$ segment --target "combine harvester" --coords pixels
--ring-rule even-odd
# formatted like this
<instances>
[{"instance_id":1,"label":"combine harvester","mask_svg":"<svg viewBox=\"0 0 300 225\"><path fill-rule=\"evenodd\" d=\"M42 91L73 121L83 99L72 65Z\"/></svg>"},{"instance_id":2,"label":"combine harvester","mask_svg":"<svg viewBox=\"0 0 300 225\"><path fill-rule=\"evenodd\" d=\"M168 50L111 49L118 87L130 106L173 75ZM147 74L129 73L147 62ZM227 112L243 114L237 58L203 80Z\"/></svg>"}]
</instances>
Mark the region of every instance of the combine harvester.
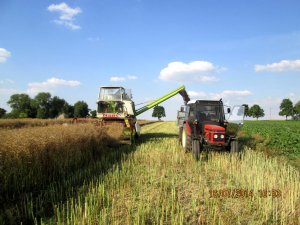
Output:
<instances>
[{"instance_id":1,"label":"combine harvester","mask_svg":"<svg viewBox=\"0 0 300 225\"><path fill-rule=\"evenodd\" d=\"M99 120L101 125L112 124L119 124L123 131L121 137L121 143L134 143L135 139L140 135L140 126L137 121L137 116L165 101L179 93L183 98L185 104L190 100L188 95L185 89L185 86L182 86L170 92L151 102L145 106L139 109L135 109L135 104L132 99L131 90L120 87L100 87L100 92L98 97L97 106L98 104L97 113L97 117Z\"/></svg>"}]
</instances>

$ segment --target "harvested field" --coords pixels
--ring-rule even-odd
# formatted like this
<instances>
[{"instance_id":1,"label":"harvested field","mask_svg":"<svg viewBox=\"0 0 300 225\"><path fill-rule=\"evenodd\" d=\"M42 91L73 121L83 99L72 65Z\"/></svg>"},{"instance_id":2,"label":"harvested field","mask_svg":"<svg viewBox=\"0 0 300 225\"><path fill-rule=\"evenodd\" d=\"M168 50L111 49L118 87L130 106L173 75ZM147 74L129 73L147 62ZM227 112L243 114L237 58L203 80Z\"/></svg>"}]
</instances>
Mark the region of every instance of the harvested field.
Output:
<instances>
[{"instance_id":1,"label":"harvested field","mask_svg":"<svg viewBox=\"0 0 300 225\"><path fill-rule=\"evenodd\" d=\"M0 220L10 223L62 224L298 224L300 220L300 178L299 171L280 158L270 157L262 152L246 147L241 155L222 152L210 152L208 162L203 159L198 162L193 159L192 154L184 153L177 140L177 129L174 122L160 122L143 126L143 134L136 146L116 146L109 148L105 144L115 140L104 132L89 125L52 126L37 128L20 129L19 140L29 140L21 146L9 145L13 140L11 130L4 137L6 141L1 146L1 152L5 159L5 167L1 169L1 174L6 181L6 192L0 194L5 203L1 211ZM9 174L12 178L8 179L7 174L10 170L15 172ZM30 165L32 158L34 167ZM37 170L30 171L31 167ZM9 187L14 189L9 192ZM20 179L20 185L16 180Z\"/></svg>"}]
</instances>

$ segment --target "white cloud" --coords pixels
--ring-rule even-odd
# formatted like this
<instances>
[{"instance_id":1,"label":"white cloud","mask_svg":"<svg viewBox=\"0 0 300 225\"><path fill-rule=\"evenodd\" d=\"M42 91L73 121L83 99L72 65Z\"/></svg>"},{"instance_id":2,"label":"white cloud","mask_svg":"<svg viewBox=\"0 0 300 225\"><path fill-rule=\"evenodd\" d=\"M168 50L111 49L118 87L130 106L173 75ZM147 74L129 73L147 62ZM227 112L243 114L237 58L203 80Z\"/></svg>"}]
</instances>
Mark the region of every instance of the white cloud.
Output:
<instances>
[{"instance_id":1,"label":"white cloud","mask_svg":"<svg viewBox=\"0 0 300 225\"><path fill-rule=\"evenodd\" d=\"M238 98L249 96L253 94L250 91L246 90L238 91L240 90L224 90L223 92L219 93L211 93L192 91L188 91L188 93L189 97L193 99L197 99L201 98L206 99L218 100L221 98L229 100L230 99L240 99Z\"/></svg>"},{"instance_id":2,"label":"white cloud","mask_svg":"<svg viewBox=\"0 0 300 225\"><path fill-rule=\"evenodd\" d=\"M197 82L206 82L217 81L218 79L217 77L213 76L211 76L211 73L218 72L225 70L225 68L218 67L214 65L210 62L204 61L193 61L189 63L179 62L172 62L168 64L165 68L160 71L159 79L161 80L170 81L175 81L180 82L184 81Z\"/></svg>"},{"instance_id":3,"label":"white cloud","mask_svg":"<svg viewBox=\"0 0 300 225\"><path fill-rule=\"evenodd\" d=\"M66 21L58 20L54 20L54 21L56 24L63 25L71 29L72 30L77 30L82 28L80 26L73 23L74 22Z\"/></svg>"},{"instance_id":4,"label":"white cloud","mask_svg":"<svg viewBox=\"0 0 300 225\"><path fill-rule=\"evenodd\" d=\"M295 94L291 92L290 94L289 92L289 95L290 97L294 97L295 95Z\"/></svg>"},{"instance_id":5,"label":"white cloud","mask_svg":"<svg viewBox=\"0 0 300 225\"><path fill-rule=\"evenodd\" d=\"M16 82L14 80L10 79L3 79L5 80L0 80L0 84L13 84Z\"/></svg>"},{"instance_id":6,"label":"white cloud","mask_svg":"<svg viewBox=\"0 0 300 225\"><path fill-rule=\"evenodd\" d=\"M15 89L11 88L0 88L0 94L3 95L11 95L19 92Z\"/></svg>"},{"instance_id":7,"label":"white cloud","mask_svg":"<svg viewBox=\"0 0 300 225\"><path fill-rule=\"evenodd\" d=\"M255 71L258 72L266 71L275 72L279 72L295 70L300 70L300 60L282 60L282 61L275 63L263 65L255 65Z\"/></svg>"},{"instance_id":8,"label":"white cloud","mask_svg":"<svg viewBox=\"0 0 300 225\"><path fill-rule=\"evenodd\" d=\"M212 99L217 99L224 98L224 99L239 98L244 97L252 95L252 93L250 91L246 90L241 91L231 90L224 90L223 92L219 93L211 93L209 94Z\"/></svg>"},{"instance_id":9,"label":"white cloud","mask_svg":"<svg viewBox=\"0 0 300 225\"><path fill-rule=\"evenodd\" d=\"M124 77L120 77L114 76L110 78L110 81L115 82L122 82L126 80L126 78Z\"/></svg>"},{"instance_id":10,"label":"white cloud","mask_svg":"<svg viewBox=\"0 0 300 225\"><path fill-rule=\"evenodd\" d=\"M191 98L196 97L205 97L207 94L204 92L189 91L188 90L188 94Z\"/></svg>"},{"instance_id":11,"label":"white cloud","mask_svg":"<svg viewBox=\"0 0 300 225\"><path fill-rule=\"evenodd\" d=\"M63 2L59 4L52 4L48 7L48 11L53 12L58 12L60 15L58 19L53 21L57 24L62 25L63 25L73 30L77 30L82 28L78 25L77 25L74 23L75 19L74 17L83 11L81 9L80 7L70 8L67 4Z\"/></svg>"},{"instance_id":12,"label":"white cloud","mask_svg":"<svg viewBox=\"0 0 300 225\"><path fill-rule=\"evenodd\" d=\"M127 80L136 80L137 78L137 76L129 75L127 77L121 76L114 76L110 77L110 81L115 82L123 82Z\"/></svg>"},{"instance_id":13,"label":"white cloud","mask_svg":"<svg viewBox=\"0 0 300 225\"><path fill-rule=\"evenodd\" d=\"M53 90L53 89L61 86L74 87L79 86L81 83L79 81L73 80L66 80L53 77L43 82L37 82L29 83L28 86L27 92L30 94L35 94L39 92L44 92Z\"/></svg>"},{"instance_id":14,"label":"white cloud","mask_svg":"<svg viewBox=\"0 0 300 225\"><path fill-rule=\"evenodd\" d=\"M128 78L126 79L131 80L136 80L138 78L136 76L130 75L126 77Z\"/></svg>"},{"instance_id":15,"label":"white cloud","mask_svg":"<svg viewBox=\"0 0 300 225\"><path fill-rule=\"evenodd\" d=\"M6 62L6 61L11 55L11 53L5 49L4 48L0 48L0 63L2 63Z\"/></svg>"}]
</instances>

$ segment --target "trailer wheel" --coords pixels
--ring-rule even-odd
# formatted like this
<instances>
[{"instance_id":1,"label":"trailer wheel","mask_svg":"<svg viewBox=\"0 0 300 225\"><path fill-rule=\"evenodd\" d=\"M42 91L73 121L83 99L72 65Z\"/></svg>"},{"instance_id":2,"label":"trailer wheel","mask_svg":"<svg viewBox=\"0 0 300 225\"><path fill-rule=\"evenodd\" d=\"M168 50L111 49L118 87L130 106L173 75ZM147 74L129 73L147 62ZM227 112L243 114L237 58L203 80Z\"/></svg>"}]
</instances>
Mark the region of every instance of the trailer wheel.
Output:
<instances>
[{"instance_id":1,"label":"trailer wheel","mask_svg":"<svg viewBox=\"0 0 300 225\"><path fill-rule=\"evenodd\" d=\"M230 152L233 153L238 152L239 151L238 146L238 141L237 140L233 140L232 142L231 140L230 147Z\"/></svg>"},{"instance_id":2,"label":"trailer wheel","mask_svg":"<svg viewBox=\"0 0 300 225\"><path fill-rule=\"evenodd\" d=\"M200 158L200 141L198 140L193 140L192 143L192 151L194 158L198 161Z\"/></svg>"},{"instance_id":3,"label":"trailer wheel","mask_svg":"<svg viewBox=\"0 0 300 225\"><path fill-rule=\"evenodd\" d=\"M191 137L187 134L186 129L185 127L183 130L182 128L182 134L181 143L184 150L186 152L191 150Z\"/></svg>"}]
</instances>

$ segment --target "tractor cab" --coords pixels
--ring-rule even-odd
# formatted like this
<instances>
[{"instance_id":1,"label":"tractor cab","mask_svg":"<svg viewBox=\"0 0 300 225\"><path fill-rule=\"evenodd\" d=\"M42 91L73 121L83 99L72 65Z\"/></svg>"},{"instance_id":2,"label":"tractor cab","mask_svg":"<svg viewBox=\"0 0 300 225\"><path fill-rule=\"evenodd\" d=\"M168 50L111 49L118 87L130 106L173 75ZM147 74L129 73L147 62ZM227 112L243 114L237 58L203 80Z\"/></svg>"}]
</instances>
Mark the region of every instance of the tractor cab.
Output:
<instances>
[{"instance_id":1,"label":"tractor cab","mask_svg":"<svg viewBox=\"0 0 300 225\"><path fill-rule=\"evenodd\" d=\"M206 100L196 100L194 101L190 101L187 106L182 106L180 111L178 111L178 121L178 125L182 125L184 121L191 124L198 124L202 129L204 124L208 124L217 125L224 127L225 122L225 117L223 104L222 100L218 101Z\"/></svg>"},{"instance_id":2,"label":"tractor cab","mask_svg":"<svg viewBox=\"0 0 300 225\"><path fill-rule=\"evenodd\" d=\"M219 101L214 101L198 100L191 106L190 111L190 116L192 113L191 117L195 117L193 118L200 123L218 124L223 125L225 120L223 104L221 100Z\"/></svg>"}]
</instances>

